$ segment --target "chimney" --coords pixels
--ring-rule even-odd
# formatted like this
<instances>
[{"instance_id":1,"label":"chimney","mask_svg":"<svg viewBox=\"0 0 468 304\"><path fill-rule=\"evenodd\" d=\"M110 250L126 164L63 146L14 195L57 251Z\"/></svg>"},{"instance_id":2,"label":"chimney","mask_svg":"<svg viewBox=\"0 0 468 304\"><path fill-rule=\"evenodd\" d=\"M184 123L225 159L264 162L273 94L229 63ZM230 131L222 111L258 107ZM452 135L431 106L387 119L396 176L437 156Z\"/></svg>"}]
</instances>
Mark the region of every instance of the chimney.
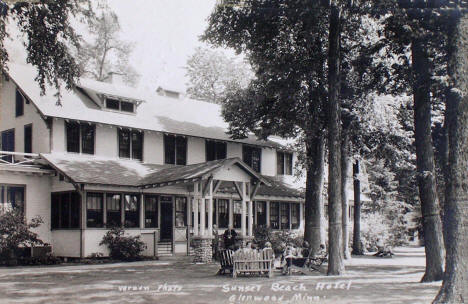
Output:
<instances>
[{"instance_id":1,"label":"chimney","mask_svg":"<svg viewBox=\"0 0 468 304\"><path fill-rule=\"evenodd\" d=\"M124 78L125 74L116 72L109 72L107 77L107 81L112 84L121 85L126 85Z\"/></svg>"}]
</instances>

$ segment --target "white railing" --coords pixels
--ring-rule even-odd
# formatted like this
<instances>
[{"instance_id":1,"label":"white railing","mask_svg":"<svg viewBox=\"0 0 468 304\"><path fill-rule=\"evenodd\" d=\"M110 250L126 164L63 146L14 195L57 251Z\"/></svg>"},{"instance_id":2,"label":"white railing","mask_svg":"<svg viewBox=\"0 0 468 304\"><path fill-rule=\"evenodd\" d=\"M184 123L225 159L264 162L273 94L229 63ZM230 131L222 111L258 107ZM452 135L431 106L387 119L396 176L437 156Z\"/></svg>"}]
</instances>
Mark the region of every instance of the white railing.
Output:
<instances>
[{"instance_id":1,"label":"white railing","mask_svg":"<svg viewBox=\"0 0 468 304\"><path fill-rule=\"evenodd\" d=\"M35 160L40 159L40 158L39 154L31 153L12 152L8 151L0 151L0 165L4 164L5 165L19 166L20 165L33 165ZM16 156L18 159L17 161L15 158Z\"/></svg>"}]
</instances>

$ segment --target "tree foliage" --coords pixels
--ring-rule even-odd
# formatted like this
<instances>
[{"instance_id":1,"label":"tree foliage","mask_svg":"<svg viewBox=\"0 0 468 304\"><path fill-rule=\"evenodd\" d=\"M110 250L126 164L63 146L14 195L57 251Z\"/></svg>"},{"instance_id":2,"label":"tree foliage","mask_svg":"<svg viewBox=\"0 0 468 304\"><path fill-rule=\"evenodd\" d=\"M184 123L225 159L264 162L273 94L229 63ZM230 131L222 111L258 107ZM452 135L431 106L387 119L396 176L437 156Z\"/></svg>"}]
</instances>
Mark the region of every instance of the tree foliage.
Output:
<instances>
[{"instance_id":1,"label":"tree foliage","mask_svg":"<svg viewBox=\"0 0 468 304\"><path fill-rule=\"evenodd\" d=\"M245 61L239 60L233 57L229 57L222 52L205 48L199 47L195 49L194 54L188 58L186 68L189 79L189 86L187 90L188 95L192 98L207 101L213 103L221 104L225 101L228 94L246 88L253 76L250 66Z\"/></svg>"},{"instance_id":2,"label":"tree foliage","mask_svg":"<svg viewBox=\"0 0 468 304\"><path fill-rule=\"evenodd\" d=\"M91 40L82 41L81 46L77 51L77 57L82 75L101 81L106 81L110 77L110 73L115 73L123 75L123 79L128 83L132 85L136 85L138 78L138 73L129 65L129 58L132 51L132 44L119 38L120 26L119 20L116 14L109 9L105 9L99 16L94 16L90 19L88 28Z\"/></svg>"},{"instance_id":3,"label":"tree foliage","mask_svg":"<svg viewBox=\"0 0 468 304\"><path fill-rule=\"evenodd\" d=\"M0 15L0 65L1 69L7 69L8 51L5 47L5 41L9 36L7 22L12 21L24 38L24 43L27 53L26 61L37 68L38 73L35 79L44 93L47 84L58 89L57 97L60 102L60 89L64 82L66 89L71 89L80 73L79 67L70 51L70 47L79 47L79 38L71 24L71 19L91 15L90 0L60 0L54 1L40 0L35 2L19 1L5 7L4 15Z\"/></svg>"}]
</instances>

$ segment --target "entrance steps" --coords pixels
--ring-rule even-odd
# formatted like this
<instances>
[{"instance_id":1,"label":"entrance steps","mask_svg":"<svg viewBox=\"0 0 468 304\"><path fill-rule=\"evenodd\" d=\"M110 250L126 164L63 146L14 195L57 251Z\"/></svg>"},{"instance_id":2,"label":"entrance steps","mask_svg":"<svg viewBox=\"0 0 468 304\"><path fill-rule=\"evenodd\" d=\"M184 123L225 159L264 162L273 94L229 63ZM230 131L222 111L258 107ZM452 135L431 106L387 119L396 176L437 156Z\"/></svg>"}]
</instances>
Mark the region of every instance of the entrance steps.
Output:
<instances>
[{"instance_id":1,"label":"entrance steps","mask_svg":"<svg viewBox=\"0 0 468 304\"><path fill-rule=\"evenodd\" d=\"M173 255L172 246L172 242L170 241L162 241L158 242L158 256L171 256Z\"/></svg>"}]
</instances>

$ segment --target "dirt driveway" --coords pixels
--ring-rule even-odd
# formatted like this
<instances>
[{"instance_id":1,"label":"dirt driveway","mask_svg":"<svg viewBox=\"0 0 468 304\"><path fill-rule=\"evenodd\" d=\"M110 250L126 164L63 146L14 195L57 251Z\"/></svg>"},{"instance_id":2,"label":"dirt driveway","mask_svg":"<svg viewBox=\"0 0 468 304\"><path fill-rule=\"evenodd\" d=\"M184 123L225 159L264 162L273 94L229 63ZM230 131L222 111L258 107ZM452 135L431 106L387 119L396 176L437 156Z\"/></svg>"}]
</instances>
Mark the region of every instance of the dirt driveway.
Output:
<instances>
[{"instance_id":1,"label":"dirt driveway","mask_svg":"<svg viewBox=\"0 0 468 304\"><path fill-rule=\"evenodd\" d=\"M430 303L437 293L440 283L418 283L424 272L424 252L422 248L399 248L394 259L382 259L369 256L356 258L347 263L346 274L341 277L330 277L320 274L283 276L276 272L274 278L247 277L234 279L227 276L215 276L219 265L195 265L187 258L168 258L158 261L100 265L0 268L0 303L195 303L357 303Z\"/></svg>"}]
</instances>

